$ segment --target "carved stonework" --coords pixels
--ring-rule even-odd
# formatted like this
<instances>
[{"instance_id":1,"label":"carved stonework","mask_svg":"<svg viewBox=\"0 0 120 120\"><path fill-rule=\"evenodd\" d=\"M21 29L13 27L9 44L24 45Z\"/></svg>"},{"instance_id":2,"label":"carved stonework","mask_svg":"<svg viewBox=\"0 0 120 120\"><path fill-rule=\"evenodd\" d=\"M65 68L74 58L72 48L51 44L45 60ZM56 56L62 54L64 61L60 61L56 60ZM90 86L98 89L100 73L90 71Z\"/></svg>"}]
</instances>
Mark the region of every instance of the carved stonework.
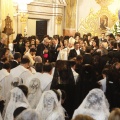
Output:
<instances>
[{"instance_id":1,"label":"carved stonework","mask_svg":"<svg viewBox=\"0 0 120 120\"><path fill-rule=\"evenodd\" d=\"M28 19L28 14L26 13L20 13L20 21L26 23Z\"/></svg>"},{"instance_id":2,"label":"carved stonework","mask_svg":"<svg viewBox=\"0 0 120 120\"><path fill-rule=\"evenodd\" d=\"M66 0L66 5L67 3L66 8L66 28L76 28L76 10L77 0Z\"/></svg>"},{"instance_id":3,"label":"carved stonework","mask_svg":"<svg viewBox=\"0 0 120 120\"><path fill-rule=\"evenodd\" d=\"M104 5L106 7L107 6L114 2L114 0L96 0L96 1L99 5L103 7Z\"/></svg>"},{"instance_id":4,"label":"carved stonework","mask_svg":"<svg viewBox=\"0 0 120 120\"><path fill-rule=\"evenodd\" d=\"M118 15L116 12L115 14L111 13L109 9L108 10L108 6L114 2L114 0L96 0L96 1L101 7L101 8L97 13L93 13L95 12L91 9L89 15L84 19L82 19L78 28L79 28L78 31L83 34L90 32L93 34L91 35L99 35L97 36L101 35L102 32L107 32L108 30L108 29L112 28L118 19Z\"/></svg>"},{"instance_id":5,"label":"carved stonework","mask_svg":"<svg viewBox=\"0 0 120 120\"><path fill-rule=\"evenodd\" d=\"M5 26L3 31L1 32L4 33L7 35L10 35L14 33L11 25L12 21L8 15L5 20Z\"/></svg>"},{"instance_id":6,"label":"carved stonework","mask_svg":"<svg viewBox=\"0 0 120 120\"><path fill-rule=\"evenodd\" d=\"M58 15L60 16L56 16L56 24L61 24L62 20L62 16Z\"/></svg>"},{"instance_id":7,"label":"carved stonework","mask_svg":"<svg viewBox=\"0 0 120 120\"><path fill-rule=\"evenodd\" d=\"M8 38L7 39L7 47L9 44L9 37L10 35L16 33L12 31L14 30L13 29L11 23L12 25L12 21L10 17L8 15L5 20L5 26L3 31L1 32L6 34Z\"/></svg>"},{"instance_id":8,"label":"carved stonework","mask_svg":"<svg viewBox=\"0 0 120 120\"><path fill-rule=\"evenodd\" d=\"M107 7L104 7L102 8L95 14L91 8L89 15L86 17L86 19L81 20L78 31L83 34L87 33L89 32L93 34L91 35L97 35L99 36L102 32L106 32L106 30L107 27L110 28L113 26L118 19L118 18L117 14L113 14L109 11ZM101 25L103 24L104 26ZM104 28L105 26L106 28Z\"/></svg>"}]
</instances>

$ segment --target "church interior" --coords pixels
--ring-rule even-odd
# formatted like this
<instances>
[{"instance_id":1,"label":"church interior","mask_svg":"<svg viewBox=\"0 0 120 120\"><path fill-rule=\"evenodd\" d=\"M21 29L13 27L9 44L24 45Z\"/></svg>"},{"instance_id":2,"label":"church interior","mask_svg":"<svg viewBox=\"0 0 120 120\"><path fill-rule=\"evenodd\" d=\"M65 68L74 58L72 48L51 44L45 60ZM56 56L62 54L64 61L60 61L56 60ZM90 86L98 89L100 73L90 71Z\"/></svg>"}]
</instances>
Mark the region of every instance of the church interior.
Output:
<instances>
[{"instance_id":1,"label":"church interior","mask_svg":"<svg viewBox=\"0 0 120 120\"><path fill-rule=\"evenodd\" d=\"M0 120L120 120L120 0L0 0Z\"/></svg>"},{"instance_id":2,"label":"church interior","mask_svg":"<svg viewBox=\"0 0 120 120\"><path fill-rule=\"evenodd\" d=\"M90 32L93 36L95 35L99 35L103 32L109 31L110 29L113 33L114 26L119 20L118 12L120 8L120 1L118 0L73 0L75 1L69 0L25 0L27 1L21 0L22 1L16 0L1 0L0 27L1 25L1 37L5 36L3 32L2 31L4 30L5 26L5 20L7 16L9 16L11 20L11 27L13 30L14 34L10 35L10 41L16 37L17 33L22 33L23 36L28 36L41 34L43 34L38 32L40 31L44 31L46 35L47 34L51 36L55 35L55 34L67 36L73 36L76 32L80 32L82 35ZM103 18L103 22L106 18L106 25L107 29L101 28L100 24ZM42 27L38 28L37 29L37 24L41 24L46 26L43 27L47 29L44 30L38 30ZM43 21L43 24L42 22L38 21Z\"/></svg>"}]
</instances>

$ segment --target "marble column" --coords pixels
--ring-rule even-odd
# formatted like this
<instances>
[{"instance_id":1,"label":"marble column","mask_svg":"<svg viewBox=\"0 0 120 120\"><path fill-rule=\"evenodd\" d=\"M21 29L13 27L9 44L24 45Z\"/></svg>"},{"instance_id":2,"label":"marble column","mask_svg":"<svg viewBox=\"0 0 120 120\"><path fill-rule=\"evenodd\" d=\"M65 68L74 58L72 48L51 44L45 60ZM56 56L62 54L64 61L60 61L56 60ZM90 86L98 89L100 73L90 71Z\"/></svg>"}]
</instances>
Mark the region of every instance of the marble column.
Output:
<instances>
[{"instance_id":1,"label":"marble column","mask_svg":"<svg viewBox=\"0 0 120 120\"><path fill-rule=\"evenodd\" d=\"M76 31L76 10L77 0L66 0L66 4L67 4L66 8L65 12L66 10L65 15L65 27L63 32L65 36L66 35L73 36Z\"/></svg>"}]
</instances>

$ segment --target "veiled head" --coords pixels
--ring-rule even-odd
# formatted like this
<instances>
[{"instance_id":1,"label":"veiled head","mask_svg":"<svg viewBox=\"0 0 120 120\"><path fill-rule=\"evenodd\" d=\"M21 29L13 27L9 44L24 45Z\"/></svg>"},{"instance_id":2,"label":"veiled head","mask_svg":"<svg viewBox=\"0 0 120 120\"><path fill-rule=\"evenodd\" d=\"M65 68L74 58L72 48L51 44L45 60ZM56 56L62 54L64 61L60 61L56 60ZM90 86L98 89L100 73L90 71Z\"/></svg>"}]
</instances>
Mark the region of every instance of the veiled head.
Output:
<instances>
[{"instance_id":1,"label":"veiled head","mask_svg":"<svg viewBox=\"0 0 120 120\"><path fill-rule=\"evenodd\" d=\"M46 94L44 97L44 107L50 110L53 110L55 105L55 101L53 96L51 95L53 94L47 93Z\"/></svg>"}]
</instances>

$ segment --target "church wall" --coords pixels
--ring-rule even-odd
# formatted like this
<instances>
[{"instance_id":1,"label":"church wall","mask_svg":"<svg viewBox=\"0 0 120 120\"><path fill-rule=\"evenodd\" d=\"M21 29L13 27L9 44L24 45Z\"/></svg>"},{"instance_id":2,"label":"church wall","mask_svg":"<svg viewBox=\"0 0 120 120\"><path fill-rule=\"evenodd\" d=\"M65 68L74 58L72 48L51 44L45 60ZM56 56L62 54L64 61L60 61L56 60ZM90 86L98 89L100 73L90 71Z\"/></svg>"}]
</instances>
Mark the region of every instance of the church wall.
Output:
<instances>
[{"instance_id":1,"label":"church wall","mask_svg":"<svg viewBox=\"0 0 120 120\"><path fill-rule=\"evenodd\" d=\"M27 31L27 35L29 36L37 34L36 33L36 20L34 19L28 19L27 26L28 26Z\"/></svg>"},{"instance_id":2,"label":"church wall","mask_svg":"<svg viewBox=\"0 0 120 120\"><path fill-rule=\"evenodd\" d=\"M7 35L2 33L2 31L3 31L5 26L5 22L6 16L8 16L9 15L12 21L12 27L11 25L12 29L14 25L13 24L13 7L10 7L14 5L13 4L12 0L0 0L0 6L1 6L0 10L1 8L0 12L1 16L0 14L0 24L1 34L1 38L3 38L7 39ZM13 35L10 35L10 41L12 41L13 37Z\"/></svg>"},{"instance_id":3,"label":"church wall","mask_svg":"<svg viewBox=\"0 0 120 120\"><path fill-rule=\"evenodd\" d=\"M48 35L53 36L55 34L63 35L63 26L64 20L63 22L64 14L64 4L56 4L52 3L38 2L33 2L29 4L28 5L28 19L32 19L37 20L37 19L41 20L45 20L49 21L47 23L48 27L47 25L47 34L50 34ZM29 29L28 30L29 32Z\"/></svg>"},{"instance_id":4,"label":"church wall","mask_svg":"<svg viewBox=\"0 0 120 120\"><path fill-rule=\"evenodd\" d=\"M108 32L108 30L106 29L101 29L100 24L101 24L101 20L103 17L103 20L106 15L107 19L106 17L107 21L107 25L106 26L108 29L113 27L116 22L118 19L118 9L120 9L120 1L118 0L88 0L90 1L86 0L78 0L77 3L77 24L76 31L78 31L82 34L90 32L94 35L98 35L98 36L103 32Z\"/></svg>"}]
</instances>

